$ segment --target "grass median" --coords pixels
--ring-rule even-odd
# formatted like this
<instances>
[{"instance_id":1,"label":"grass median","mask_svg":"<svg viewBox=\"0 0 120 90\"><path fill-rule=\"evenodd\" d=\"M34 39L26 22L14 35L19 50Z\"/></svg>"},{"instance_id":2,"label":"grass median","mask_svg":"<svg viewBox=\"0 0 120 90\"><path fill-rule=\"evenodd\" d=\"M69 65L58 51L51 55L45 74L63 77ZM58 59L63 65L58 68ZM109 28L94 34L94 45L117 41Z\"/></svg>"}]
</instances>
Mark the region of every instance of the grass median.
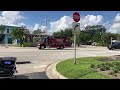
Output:
<instances>
[{"instance_id":1,"label":"grass median","mask_svg":"<svg viewBox=\"0 0 120 90\"><path fill-rule=\"evenodd\" d=\"M58 72L64 76L70 79L111 79L113 78L109 76L94 70L95 69L90 68L91 64L100 64L103 62L99 61L97 61L103 57L85 57L83 58L78 58L76 59L77 63L78 64L73 64L73 59L66 60L59 63L58 63L56 67Z\"/></svg>"}]
</instances>

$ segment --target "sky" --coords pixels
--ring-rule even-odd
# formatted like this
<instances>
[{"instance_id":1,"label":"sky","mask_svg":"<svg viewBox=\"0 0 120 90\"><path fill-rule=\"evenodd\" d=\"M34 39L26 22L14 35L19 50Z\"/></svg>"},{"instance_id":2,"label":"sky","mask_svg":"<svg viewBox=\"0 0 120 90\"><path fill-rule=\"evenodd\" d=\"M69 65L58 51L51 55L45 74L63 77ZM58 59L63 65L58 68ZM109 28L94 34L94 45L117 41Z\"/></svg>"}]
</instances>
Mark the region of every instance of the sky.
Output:
<instances>
[{"instance_id":1,"label":"sky","mask_svg":"<svg viewBox=\"0 0 120 90\"><path fill-rule=\"evenodd\" d=\"M72 17L74 12L79 12L80 16L80 22L79 20L80 25L80 29L83 30L84 30L85 26L90 25L103 25L107 28L107 32L118 33L120 33L120 11L0 11L0 24L14 26L19 26L23 25L27 26L27 27L31 32L38 29L38 28L42 30L42 31L45 30L48 32L55 32L61 30L59 29L71 28L72 28L73 17L72 19ZM47 21L47 27L45 27L46 23L46 19Z\"/></svg>"}]
</instances>

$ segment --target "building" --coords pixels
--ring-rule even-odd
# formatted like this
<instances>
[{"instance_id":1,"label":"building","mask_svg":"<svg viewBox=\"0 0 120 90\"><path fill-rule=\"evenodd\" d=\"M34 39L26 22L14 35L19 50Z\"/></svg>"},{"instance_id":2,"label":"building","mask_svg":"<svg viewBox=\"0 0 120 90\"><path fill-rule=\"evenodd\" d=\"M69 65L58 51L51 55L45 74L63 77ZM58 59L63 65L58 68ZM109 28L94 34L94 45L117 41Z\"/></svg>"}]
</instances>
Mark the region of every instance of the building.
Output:
<instances>
[{"instance_id":1,"label":"building","mask_svg":"<svg viewBox=\"0 0 120 90\"><path fill-rule=\"evenodd\" d=\"M37 42L40 42L43 38L48 36L52 36L52 34L50 33L43 33L43 32L39 34L30 34L29 30L25 27L10 26L5 25L0 25L0 34L2 38L4 35L4 39L2 40L2 44L15 44L16 45L20 43L20 40L13 39L11 35L11 32L16 28L24 28L25 34L24 42L29 43L33 43L33 44ZM0 43L1 45L1 41L0 39Z\"/></svg>"},{"instance_id":2,"label":"building","mask_svg":"<svg viewBox=\"0 0 120 90\"><path fill-rule=\"evenodd\" d=\"M21 27L14 26L0 25L0 34L4 35L4 41L3 39L2 44L11 44L16 43L17 45L18 41L18 40L13 39L11 36L11 32L16 28L20 28Z\"/></svg>"}]
</instances>

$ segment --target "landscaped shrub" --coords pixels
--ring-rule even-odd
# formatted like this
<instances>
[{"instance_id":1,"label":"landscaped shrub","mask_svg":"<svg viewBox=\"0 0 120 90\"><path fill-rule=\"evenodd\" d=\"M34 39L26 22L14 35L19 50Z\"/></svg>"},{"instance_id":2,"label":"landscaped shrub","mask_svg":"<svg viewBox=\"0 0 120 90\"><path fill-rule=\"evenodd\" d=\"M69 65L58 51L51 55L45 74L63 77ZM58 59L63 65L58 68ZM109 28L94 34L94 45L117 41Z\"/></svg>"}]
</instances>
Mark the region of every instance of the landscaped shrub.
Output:
<instances>
[{"instance_id":1,"label":"landscaped shrub","mask_svg":"<svg viewBox=\"0 0 120 90\"><path fill-rule=\"evenodd\" d=\"M120 72L120 66L116 66L115 69L118 69Z\"/></svg>"},{"instance_id":2,"label":"landscaped shrub","mask_svg":"<svg viewBox=\"0 0 120 90\"><path fill-rule=\"evenodd\" d=\"M94 68L96 67L95 64L90 64L92 65L89 67Z\"/></svg>"},{"instance_id":3,"label":"landscaped shrub","mask_svg":"<svg viewBox=\"0 0 120 90\"><path fill-rule=\"evenodd\" d=\"M110 67L106 65L104 65L99 69L103 71L110 70Z\"/></svg>"},{"instance_id":4,"label":"landscaped shrub","mask_svg":"<svg viewBox=\"0 0 120 90\"><path fill-rule=\"evenodd\" d=\"M106 70L110 70L110 66L106 65L104 67Z\"/></svg>"},{"instance_id":5,"label":"landscaped shrub","mask_svg":"<svg viewBox=\"0 0 120 90\"><path fill-rule=\"evenodd\" d=\"M99 64L98 63L97 68L101 68L101 66L103 65Z\"/></svg>"},{"instance_id":6,"label":"landscaped shrub","mask_svg":"<svg viewBox=\"0 0 120 90\"><path fill-rule=\"evenodd\" d=\"M110 68L111 67L107 66L106 70L110 70Z\"/></svg>"},{"instance_id":7,"label":"landscaped shrub","mask_svg":"<svg viewBox=\"0 0 120 90\"><path fill-rule=\"evenodd\" d=\"M107 64L104 63L102 63L101 66L103 67Z\"/></svg>"},{"instance_id":8,"label":"landscaped shrub","mask_svg":"<svg viewBox=\"0 0 120 90\"><path fill-rule=\"evenodd\" d=\"M118 73L120 71L117 69L113 69L114 74L115 73Z\"/></svg>"},{"instance_id":9,"label":"landscaped shrub","mask_svg":"<svg viewBox=\"0 0 120 90\"><path fill-rule=\"evenodd\" d=\"M120 62L113 62L112 64L115 66L120 66Z\"/></svg>"},{"instance_id":10,"label":"landscaped shrub","mask_svg":"<svg viewBox=\"0 0 120 90\"><path fill-rule=\"evenodd\" d=\"M113 71L112 71L108 74L113 75L116 73Z\"/></svg>"},{"instance_id":11,"label":"landscaped shrub","mask_svg":"<svg viewBox=\"0 0 120 90\"><path fill-rule=\"evenodd\" d=\"M116 66L120 66L120 62L118 62L117 61Z\"/></svg>"},{"instance_id":12,"label":"landscaped shrub","mask_svg":"<svg viewBox=\"0 0 120 90\"><path fill-rule=\"evenodd\" d=\"M106 63L107 66L112 67L113 67L112 63Z\"/></svg>"},{"instance_id":13,"label":"landscaped shrub","mask_svg":"<svg viewBox=\"0 0 120 90\"><path fill-rule=\"evenodd\" d=\"M101 71L105 71L107 70L103 67L101 67L100 69Z\"/></svg>"},{"instance_id":14,"label":"landscaped shrub","mask_svg":"<svg viewBox=\"0 0 120 90\"><path fill-rule=\"evenodd\" d=\"M24 43L23 46L26 47L31 47L32 44L30 43Z\"/></svg>"},{"instance_id":15,"label":"landscaped shrub","mask_svg":"<svg viewBox=\"0 0 120 90\"><path fill-rule=\"evenodd\" d=\"M97 43L97 46L108 46L108 43L104 43L101 41Z\"/></svg>"}]
</instances>

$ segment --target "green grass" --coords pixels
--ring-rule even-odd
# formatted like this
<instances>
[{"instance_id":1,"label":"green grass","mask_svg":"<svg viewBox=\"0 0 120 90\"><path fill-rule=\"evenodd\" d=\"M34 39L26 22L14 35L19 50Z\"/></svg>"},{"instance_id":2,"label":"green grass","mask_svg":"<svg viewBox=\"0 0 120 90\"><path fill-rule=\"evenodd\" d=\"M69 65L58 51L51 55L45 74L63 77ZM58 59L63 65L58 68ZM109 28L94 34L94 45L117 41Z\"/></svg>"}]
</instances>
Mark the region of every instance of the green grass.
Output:
<instances>
[{"instance_id":1,"label":"green grass","mask_svg":"<svg viewBox=\"0 0 120 90\"><path fill-rule=\"evenodd\" d=\"M108 76L96 71L91 68L90 69L91 64L100 64L104 62L99 61L97 61L103 57L86 57L84 58L78 58L76 59L77 63L78 64L73 64L73 59L66 60L61 62L57 64L57 71L66 77L70 79L112 79L112 78Z\"/></svg>"}]
</instances>

